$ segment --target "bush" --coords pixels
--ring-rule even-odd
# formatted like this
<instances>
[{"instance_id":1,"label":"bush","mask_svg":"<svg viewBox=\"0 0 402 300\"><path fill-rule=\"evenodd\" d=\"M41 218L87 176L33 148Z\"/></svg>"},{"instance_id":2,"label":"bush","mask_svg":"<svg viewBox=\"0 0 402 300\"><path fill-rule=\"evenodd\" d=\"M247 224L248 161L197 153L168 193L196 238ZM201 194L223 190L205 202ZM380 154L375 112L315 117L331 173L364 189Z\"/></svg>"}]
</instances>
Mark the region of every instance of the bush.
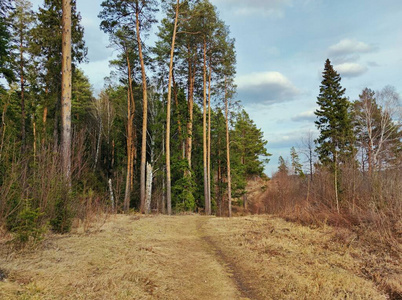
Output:
<instances>
[{"instance_id":1,"label":"bush","mask_svg":"<svg viewBox=\"0 0 402 300\"><path fill-rule=\"evenodd\" d=\"M71 198L67 192L66 194L57 200L55 204L54 215L54 217L50 220L50 224L54 232L63 234L64 233L68 233L71 229L73 219L74 215L72 212L71 207L68 205L70 197Z\"/></svg>"},{"instance_id":2,"label":"bush","mask_svg":"<svg viewBox=\"0 0 402 300\"><path fill-rule=\"evenodd\" d=\"M43 214L41 213L39 208L34 209L27 205L23 210L19 212L15 222L15 225L12 230L15 236L14 241L15 242L20 245L25 245L29 242L37 242L41 240L46 230L46 226L42 226L40 219Z\"/></svg>"}]
</instances>

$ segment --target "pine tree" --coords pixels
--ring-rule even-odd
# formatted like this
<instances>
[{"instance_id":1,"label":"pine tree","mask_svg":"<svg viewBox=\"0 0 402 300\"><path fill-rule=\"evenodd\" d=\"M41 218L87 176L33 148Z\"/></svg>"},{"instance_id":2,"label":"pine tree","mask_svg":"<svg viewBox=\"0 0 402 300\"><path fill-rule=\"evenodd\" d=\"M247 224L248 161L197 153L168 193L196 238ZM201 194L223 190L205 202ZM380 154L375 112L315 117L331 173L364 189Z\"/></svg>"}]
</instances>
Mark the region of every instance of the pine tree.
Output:
<instances>
[{"instance_id":1,"label":"pine tree","mask_svg":"<svg viewBox=\"0 0 402 300\"><path fill-rule=\"evenodd\" d=\"M133 32L135 36L124 36L128 39L132 39L137 42L137 50L141 69L142 87L142 105L143 109L142 120L142 128L141 139L142 143L141 147L140 188L140 212L145 213L145 203L146 197L145 193L146 169L147 131L148 111L148 97L147 80L145 66L145 48L142 42L141 34L148 32L151 28L152 24L156 22L154 15L156 11L157 2L153 0L144 1L136 0L120 1L110 0L101 2L102 12L98 15L102 19L101 28L112 36L119 32L130 33L131 30L120 31L125 28L129 29L136 28ZM129 189L127 189L126 198L128 202Z\"/></svg>"},{"instance_id":2,"label":"pine tree","mask_svg":"<svg viewBox=\"0 0 402 300\"><path fill-rule=\"evenodd\" d=\"M268 163L270 154L267 151L265 147L267 143L264 139L263 133L250 118L246 111L243 109L237 116L232 135L233 142L231 146L231 150L233 154L232 158L233 168L233 191L237 197L241 195L243 196L243 204L244 208L247 208L247 193L246 189L247 180L254 176L263 176L264 164Z\"/></svg>"},{"instance_id":3,"label":"pine tree","mask_svg":"<svg viewBox=\"0 0 402 300\"><path fill-rule=\"evenodd\" d=\"M30 53L34 58L37 72L38 85L43 86L43 99L42 103L43 111L43 127L45 132L48 122L47 118L53 118L53 137L54 147L58 146L60 116L62 81L61 77L62 53L62 19L62 1L50 0L45 0L43 6L39 8L37 15L37 24L30 32L31 36ZM84 30L80 23L82 18L76 8L76 0L71 0L71 57L72 71L74 71L76 64L85 61L87 52L84 39Z\"/></svg>"}]
</instances>

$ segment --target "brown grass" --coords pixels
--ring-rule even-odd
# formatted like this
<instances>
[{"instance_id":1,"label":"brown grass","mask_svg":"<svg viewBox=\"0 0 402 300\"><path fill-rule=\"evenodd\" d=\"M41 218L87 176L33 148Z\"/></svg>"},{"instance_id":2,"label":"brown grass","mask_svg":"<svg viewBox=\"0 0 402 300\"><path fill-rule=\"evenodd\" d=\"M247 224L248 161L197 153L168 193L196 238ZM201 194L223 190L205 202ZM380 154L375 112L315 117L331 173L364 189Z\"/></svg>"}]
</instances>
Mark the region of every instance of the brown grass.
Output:
<instances>
[{"instance_id":1,"label":"brown grass","mask_svg":"<svg viewBox=\"0 0 402 300\"><path fill-rule=\"evenodd\" d=\"M361 276L361 257L364 253L353 245L355 237L346 235L328 227L314 230L303 226L287 222L281 219L267 216L251 216L242 218L224 219L210 219L206 231L224 252L227 257L242 273L260 299L387 299L384 295L375 288L374 284Z\"/></svg>"},{"instance_id":2,"label":"brown grass","mask_svg":"<svg viewBox=\"0 0 402 300\"><path fill-rule=\"evenodd\" d=\"M325 199L331 199L330 195L323 200L314 193L325 181L327 177L315 178L316 187L312 188L309 195L307 191L306 180L291 176L282 177L277 176L270 181L266 183L267 187L264 191L259 188L264 182L259 180L249 182L248 187L250 204L249 209L251 213L270 213L282 217L286 220L317 229L328 227L328 225L334 226L335 238L339 243L350 243L354 248L359 249L360 254L355 254L360 262L360 276L373 281L382 291L387 293L390 299L402 299L402 232L401 211L396 202L381 210L374 207L365 207L363 202L371 197L358 194L356 199L344 202L340 214L328 204ZM395 197L398 198L398 193L396 189L392 190L384 189L384 198L395 190ZM322 196L332 189L327 186L321 190ZM394 182L395 178L391 176L390 182ZM352 242L348 241L351 236Z\"/></svg>"},{"instance_id":3,"label":"brown grass","mask_svg":"<svg viewBox=\"0 0 402 300\"><path fill-rule=\"evenodd\" d=\"M364 253L354 247L354 237L328 228L314 230L271 217L263 216L234 218L230 219L190 215L170 217L166 216L138 216L116 215L89 231L62 236L53 234L46 238L41 247L33 251L16 253L0 243L0 268L8 277L0 282L0 299L244 299L248 298L259 299L385 299L372 282L361 277L361 257ZM399 284L396 276L394 284Z\"/></svg>"},{"instance_id":4,"label":"brown grass","mask_svg":"<svg viewBox=\"0 0 402 300\"><path fill-rule=\"evenodd\" d=\"M172 217L159 216L151 217L142 217L118 215L113 217L96 233L84 233L65 236L50 236L44 243L42 249L29 253L3 252L0 259L0 266L8 272L7 282L0 282L0 299L200 299L236 299L237 292L231 280L227 275L223 266L213 258L213 253L208 252L207 245L198 235L194 216Z\"/></svg>"}]
</instances>

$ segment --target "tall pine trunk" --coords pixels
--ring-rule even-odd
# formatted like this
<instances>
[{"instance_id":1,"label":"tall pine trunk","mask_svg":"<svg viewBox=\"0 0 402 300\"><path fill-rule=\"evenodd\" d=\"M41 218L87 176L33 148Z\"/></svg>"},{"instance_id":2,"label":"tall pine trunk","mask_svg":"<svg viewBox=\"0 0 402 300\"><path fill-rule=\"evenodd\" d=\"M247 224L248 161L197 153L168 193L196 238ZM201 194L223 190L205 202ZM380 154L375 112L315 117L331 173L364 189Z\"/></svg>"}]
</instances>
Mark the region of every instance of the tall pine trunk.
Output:
<instances>
[{"instance_id":1,"label":"tall pine trunk","mask_svg":"<svg viewBox=\"0 0 402 300\"><path fill-rule=\"evenodd\" d=\"M71 4L70 0L62 0L62 88L61 101L62 107L61 111L62 121L62 165L64 177L69 186L71 184L71 94L72 84L71 61Z\"/></svg>"},{"instance_id":2,"label":"tall pine trunk","mask_svg":"<svg viewBox=\"0 0 402 300\"><path fill-rule=\"evenodd\" d=\"M168 86L167 109L167 117L166 140L166 173L167 183L166 181L167 187L166 186L167 193L167 209L169 216L172 212L171 201L171 177L170 154L170 128L171 106L171 97L173 66L173 62L175 43L177 27L179 11L179 0L177 0L175 17L173 33L172 40L170 57L169 72Z\"/></svg>"},{"instance_id":3,"label":"tall pine trunk","mask_svg":"<svg viewBox=\"0 0 402 300\"><path fill-rule=\"evenodd\" d=\"M188 82L189 85L188 90L188 114L189 118L187 124L187 130L186 151L186 155L189 169L191 170L192 166L192 148L193 114L193 109L194 105L193 98L194 94L195 72L192 62L190 57L188 63L189 67ZM190 170L188 173L191 174Z\"/></svg>"},{"instance_id":4,"label":"tall pine trunk","mask_svg":"<svg viewBox=\"0 0 402 300\"><path fill-rule=\"evenodd\" d=\"M135 107L133 92L132 88L131 65L129 60L128 49L126 49L126 57L128 73L128 85L127 96L127 166L126 183L124 201L123 206L126 213L129 209L131 192L133 179L133 146L134 142L133 135L133 123Z\"/></svg>"},{"instance_id":5,"label":"tall pine trunk","mask_svg":"<svg viewBox=\"0 0 402 300\"><path fill-rule=\"evenodd\" d=\"M227 95L226 78L225 79L225 113L226 133L226 142L227 162L227 178L228 198L228 215L230 218L232 213L231 202L231 178L230 157L230 150L229 129L229 114L228 99Z\"/></svg>"},{"instance_id":6,"label":"tall pine trunk","mask_svg":"<svg viewBox=\"0 0 402 300\"><path fill-rule=\"evenodd\" d=\"M147 114L148 110L147 89L146 75L145 71L144 60L142 50L141 40L140 33L139 10L139 5L137 1L136 14L136 29L138 48L141 67L142 79L143 103L143 114L142 137L141 159L140 176L140 212L143 213L147 211L145 211L146 189L146 160L147 138L146 140L147 132Z\"/></svg>"},{"instance_id":7,"label":"tall pine trunk","mask_svg":"<svg viewBox=\"0 0 402 300\"><path fill-rule=\"evenodd\" d=\"M207 141L206 118L207 112L206 103L207 99L206 92L207 79L206 78L206 40L204 36L204 40L203 61L204 62L203 69L203 159L204 181L204 191L205 209L205 213L206 215L210 215L210 208L208 196L208 190L207 157Z\"/></svg>"},{"instance_id":8,"label":"tall pine trunk","mask_svg":"<svg viewBox=\"0 0 402 300\"><path fill-rule=\"evenodd\" d=\"M129 208L131 191L131 176L132 160L131 162L132 157L131 153L132 149L132 133L131 112L131 108L130 91L128 88L127 95L127 165L126 180L125 193L123 207L124 205L124 212L128 212Z\"/></svg>"},{"instance_id":9,"label":"tall pine trunk","mask_svg":"<svg viewBox=\"0 0 402 300\"><path fill-rule=\"evenodd\" d=\"M209 201L210 213L211 215L211 72L211 61L209 67L208 89L208 145L207 150L208 148L207 163L207 170L208 190L208 197Z\"/></svg>"}]
</instances>

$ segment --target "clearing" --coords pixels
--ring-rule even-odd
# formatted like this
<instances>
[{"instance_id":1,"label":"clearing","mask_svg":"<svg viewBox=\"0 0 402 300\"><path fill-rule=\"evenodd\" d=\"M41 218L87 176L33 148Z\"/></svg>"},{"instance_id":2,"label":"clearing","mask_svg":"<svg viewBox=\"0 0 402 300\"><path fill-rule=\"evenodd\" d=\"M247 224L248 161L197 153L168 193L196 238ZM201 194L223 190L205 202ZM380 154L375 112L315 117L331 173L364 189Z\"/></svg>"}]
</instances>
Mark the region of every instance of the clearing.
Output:
<instances>
[{"instance_id":1,"label":"clearing","mask_svg":"<svg viewBox=\"0 0 402 300\"><path fill-rule=\"evenodd\" d=\"M16 252L0 242L0 299L388 299L370 280L363 278L361 273L362 253L357 247L353 247L353 238L347 243L337 240L337 233L331 228L312 229L269 216L253 216L229 218L208 217L196 215L170 216L157 215L153 216L113 215L107 217L107 221L86 232L48 236L38 248L32 251ZM400 272L394 279L396 285L400 284Z\"/></svg>"}]
</instances>

